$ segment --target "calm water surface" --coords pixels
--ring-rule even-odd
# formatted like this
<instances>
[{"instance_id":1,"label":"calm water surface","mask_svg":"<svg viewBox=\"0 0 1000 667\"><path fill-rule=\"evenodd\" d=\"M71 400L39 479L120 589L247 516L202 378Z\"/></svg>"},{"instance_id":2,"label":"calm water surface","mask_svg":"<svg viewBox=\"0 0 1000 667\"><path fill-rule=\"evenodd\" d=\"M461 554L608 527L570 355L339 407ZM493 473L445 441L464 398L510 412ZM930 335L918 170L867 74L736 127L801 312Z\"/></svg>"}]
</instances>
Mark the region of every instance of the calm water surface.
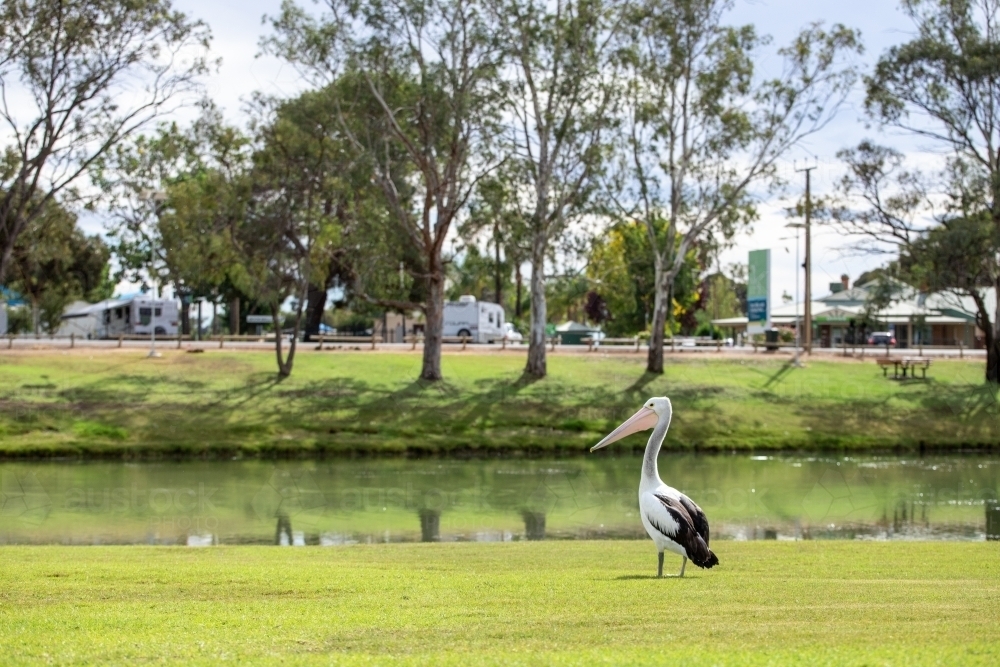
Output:
<instances>
[{"instance_id":1,"label":"calm water surface","mask_svg":"<svg viewBox=\"0 0 1000 667\"><path fill-rule=\"evenodd\" d=\"M641 458L597 456L554 460L349 460L293 462L241 461L168 463L0 463L0 544L178 544L194 546L241 543L326 546L364 542L555 539L646 538L637 513L637 490ZM1000 491L1000 456L868 457L816 456L711 456L663 454L658 462L662 479L693 497L708 514L715 539L922 539L967 540L1000 539L1000 512L995 503Z\"/></svg>"}]
</instances>

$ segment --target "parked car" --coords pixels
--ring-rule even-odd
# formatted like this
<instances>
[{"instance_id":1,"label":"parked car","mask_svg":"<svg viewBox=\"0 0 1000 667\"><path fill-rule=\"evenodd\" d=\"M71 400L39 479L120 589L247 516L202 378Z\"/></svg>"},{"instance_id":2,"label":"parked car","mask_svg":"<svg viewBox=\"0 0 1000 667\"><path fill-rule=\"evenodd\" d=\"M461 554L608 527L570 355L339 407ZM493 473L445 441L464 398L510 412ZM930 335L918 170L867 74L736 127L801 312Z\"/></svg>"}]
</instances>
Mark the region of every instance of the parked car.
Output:
<instances>
[{"instance_id":1,"label":"parked car","mask_svg":"<svg viewBox=\"0 0 1000 667\"><path fill-rule=\"evenodd\" d=\"M884 345L895 346L896 344L896 340L891 332L873 332L868 339L868 345L886 346Z\"/></svg>"}]
</instances>

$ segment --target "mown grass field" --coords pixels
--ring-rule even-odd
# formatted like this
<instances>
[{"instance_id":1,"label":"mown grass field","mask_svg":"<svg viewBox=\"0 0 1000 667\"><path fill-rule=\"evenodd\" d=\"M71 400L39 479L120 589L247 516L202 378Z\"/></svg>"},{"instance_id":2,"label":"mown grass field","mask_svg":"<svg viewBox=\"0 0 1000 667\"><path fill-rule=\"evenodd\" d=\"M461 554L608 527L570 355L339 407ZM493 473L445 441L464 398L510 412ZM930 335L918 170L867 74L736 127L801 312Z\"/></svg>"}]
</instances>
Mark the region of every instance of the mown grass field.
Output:
<instances>
[{"instance_id":1,"label":"mown grass field","mask_svg":"<svg viewBox=\"0 0 1000 667\"><path fill-rule=\"evenodd\" d=\"M424 665L997 665L1000 661L1000 545L993 543L721 542L714 545L722 564L709 572L689 567L686 578L655 580L655 553L650 542L548 542L381 545L329 548L224 547L206 548L5 547L0 552L0 653L5 664L245 663L249 664Z\"/></svg>"},{"instance_id":2,"label":"mown grass field","mask_svg":"<svg viewBox=\"0 0 1000 667\"><path fill-rule=\"evenodd\" d=\"M830 450L834 449L995 447L1000 440L1000 407L994 390L982 382L982 361L935 361L927 382L895 382L884 377L873 361L811 361L806 369L791 369L785 360L705 355L671 356L664 376L646 375L640 354L553 355L549 361L550 377L536 382L522 376L523 355L458 353L443 357L444 382L418 382L419 354L380 352L309 352L298 355L292 378L277 382L272 352L212 351L197 355L168 351L163 359L151 360L140 350L78 351L0 352L0 456L185 456L476 453L582 453L652 395L668 395L676 411L666 447L689 450L768 449ZM624 446L643 447L645 439L635 435Z\"/></svg>"}]
</instances>

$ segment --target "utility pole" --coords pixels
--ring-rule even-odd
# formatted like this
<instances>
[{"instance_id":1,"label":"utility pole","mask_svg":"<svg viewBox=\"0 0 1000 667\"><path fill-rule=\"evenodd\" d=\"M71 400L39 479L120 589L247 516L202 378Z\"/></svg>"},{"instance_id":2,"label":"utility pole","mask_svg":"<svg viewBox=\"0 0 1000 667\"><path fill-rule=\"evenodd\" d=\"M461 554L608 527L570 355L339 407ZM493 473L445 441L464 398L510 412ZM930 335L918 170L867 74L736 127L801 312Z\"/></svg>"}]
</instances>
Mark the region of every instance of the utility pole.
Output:
<instances>
[{"instance_id":1,"label":"utility pole","mask_svg":"<svg viewBox=\"0 0 1000 667\"><path fill-rule=\"evenodd\" d=\"M795 241L796 245L795 262L795 350L793 361L793 367L801 367L800 356L800 351L802 328L799 318L799 300L800 296L799 287L799 276L798 269L800 268L799 259L799 230L805 228L805 224L793 222L785 225L786 227L795 229Z\"/></svg>"},{"instance_id":2,"label":"utility pole","mask_svg":"<svg viewBox=\"0 0 1000 667\"><path fill-rule=\"evenodd\" d=\"M811 172L816 166L795 169L799 172L805 172L805 243L805 259L804 266L805 270L804 319L804 346L807 355L811 355L812 339L811 281Z\"/></svg>"}]
</instances>

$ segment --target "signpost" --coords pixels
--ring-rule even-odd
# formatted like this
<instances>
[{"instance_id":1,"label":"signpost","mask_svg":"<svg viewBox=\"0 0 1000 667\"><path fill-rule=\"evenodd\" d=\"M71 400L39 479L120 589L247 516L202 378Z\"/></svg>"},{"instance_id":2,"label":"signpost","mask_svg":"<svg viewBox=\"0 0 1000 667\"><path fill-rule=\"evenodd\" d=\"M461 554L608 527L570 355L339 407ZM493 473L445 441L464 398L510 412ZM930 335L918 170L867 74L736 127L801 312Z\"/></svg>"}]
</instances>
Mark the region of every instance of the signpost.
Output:
<instances>
[{"instance_id":1,"label":"signpost","mask_svg":"<svg viewBox=\"0 0 1000 667\"><path fill-rule=\"evenodd\" d=\"M770 328L770 249L750 251L748 262L747 306L748 321L747 334L761 334Z\"/></svg>"},{"instance_id":2,"label":"signpost","mask_svg":"<svg viewBox=\"0 0 1000 667\"><path fill-rule=\"evenodd\" d=\"M257 325L257 335L262 335L262 325L273 323L273 318L269 315L247 315L246 320L247 324L253 324Z\"/></svg>"}]
</instances>

